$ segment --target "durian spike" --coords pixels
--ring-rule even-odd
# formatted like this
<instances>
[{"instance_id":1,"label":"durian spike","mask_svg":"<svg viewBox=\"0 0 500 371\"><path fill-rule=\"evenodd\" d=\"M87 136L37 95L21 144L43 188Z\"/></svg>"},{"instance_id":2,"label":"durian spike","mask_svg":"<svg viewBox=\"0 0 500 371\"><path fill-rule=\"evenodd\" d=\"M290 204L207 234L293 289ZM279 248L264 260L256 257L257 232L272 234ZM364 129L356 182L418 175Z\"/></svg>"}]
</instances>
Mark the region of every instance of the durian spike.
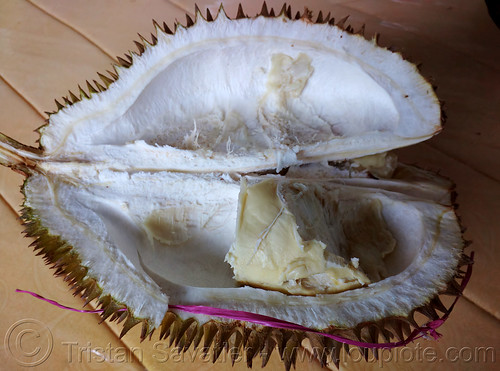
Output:
<instances>
[{"instance_id":1,"label":"durian spike","mask_svg":"<svg viewBox=\"0 0 500 371\"><path fill-rule=\"evenodd\" d=\"M339 21L336 25L338 27L342 29L344 29L345 24L347 20L349 17L350 16L346 16L340 20Z\"/></svg>"},{"instance_id":2,"label":"durian spike","mask_svg":"<svg viewBox=\"0 0 500 371\"><path fill-rule=\"evenodd\" d=\"M162 340L167 338L170 332L170 328L174 322L177 318L175 314L171 312L167 312L164 317L160 325L160 332L159 339Z\"/></svg>"},{"instance_id":3,"label":"durian spike","mask_svg":"<svg viewBox=\"0 0 500 371\"><path fill-rule=\"evenodd\" d=\"M117 59L120 65L121 66L127 68L131 66L132 64L124 59L118 56L117 55Z\"/></svg>"},{"instance_id":4,"label":"durian spike","mask_svg":"<svg viewBox=\"0 0 500 371\"><path fill-rule=\"evenodd\" d=\"M204 333L204 329L203 326L199 325L197 329L197 332L193 340L193 348L196 349L197 349L200 343Z\"/></svg>"},{"instance_id":5,"label":"durian spike","mask_svg":"<svg viewBox=\"0 0 500 371\"><path fill-rule=\"evenodd\" d=\"M230 20L230 19L226 12L222 3L221 4L218 9L218 12L216 18L217 18L221 15L226 19Z\"/></svg>"},{"instance_id":6,"label":"durian spike","mask_svg":"<svg viewBox=\"0 0 500 371\"><path fill-rule=\"evenodd\" d=\"M403 341L404 339L403 322L395 318L390 318L385 320L385 324L390 327L398 340L399 341Z\"/></svg>"},{"instance_id":7,"label":"durian spike","mask_svg":"<svg viewBox=\"0 0 500 371\"><path fill-rule=\"evenodd\" d=\"M117 323L121 323L122 322L129 316L129 312L127 311L123 311L120 313L122 313L119 318L118 317Z\"/></svg>"},{"instance_id":8,"label":"durian spike","mask_svg":"<svg viewBox=\"0 0 500 371\"><path fill-rule=\"evenodd\" d=\"M183 337L182 342L183 340L183 352L187 351L196 338L199 332L200 327L197 321L195 320L186 330Z\"/></svg>"},{"instance_id":9,"label":"durian spike","mask_svg":"<svg viewBox=\"0 0 500 371\"><path fill-rule=\"evenodd\" d=\"M0 133L0 164L6 166L10 167L15 170L19 170L25 174L31 173L29 169L37 169L37 162L43 159L40 155L41 151L36 148L24 145L5 135Z\"/></svg>"},{"instance_id":10,"label":"durian spike","mask_svg":"<svg viewBox=\"0 0 500 371\"><path fill-rule=\"evenodd\" d=\"M206 322L203 326L204 336L203 353L206 355L208 352L216 334L218 330L218 329L214 321Z\"/></svg>"},{"instance_id":11,"label":"durian spike","mask_svg":"<svg viewBox=\"0 0 500 371\"><path fill-rule=\"evenodd\" d=\"M139 36L139 37L141 41L139 42L142 43L143 47L146 47L148 45L152 46L152 43L150 42L144 37L139 33L136 34Z\"/></svg>"},{"instance_id":12,"label":"durian spike","mask_svg":"<svg viewBox=\"0 0 500 371\"><path fill-rule=\"evenodd\" d=\"M116 73L116 69L115 71L115 72L114 72L107 70L106 71L113 80L112 80L113 82L117 80L118 80L118 75Z\"/></svg>"},{"instance_id":13,"label":"durian spike","mask_svg":"<svg viewBox=\"0 0 500 371\"><path fill-rule=\"evenodd\" d=\"M464 254L461 254L460 260L459 262L459 266L469 265L473 264L473 260L468 256ZM470 245L470 241L465 241L468 242L469 242Z\"/></svg>"},{"instance_id":14,"label":"durian spike","mask_svg":"<svg viewBox=\"0 0 500 371\"><path fill-rule=\"evenodd\" d=\"M235 361L239 357L242 346L244 342L244 328L242 327L235 327L232 332L227 341L229 353L231 358L232 365L234 366Z\"/></svg>"},{"instance_id":15,"label":"durian spike","mask_svg":"<svg viewBox=\"0 0 500 371\"><path fill-rule=\"evenodd\" d=\"M106 90L106 88L100 84L95 80L93 80L94 83L99 91L100 92L102 92Z\"/></svg>"},{"instance_id":16,"label":"durian spike","mask_svg":"<svg viewBox=\"0 0 500 371\"><path fill-rule=\"evenodd\" d=\"M63 105L55 99L54 101L55 101L57 109L57 111L62 110L60 109L64 108L64 105Z\"/></svg>"},{"instance_id":17,"label":"durian spike","mask_svg":"<svg viewBox=\"0 0 500 371\"><path fill-rule=\"evenodd\" d=\"M148 335L152 334L152 333L154 330L154 328L151 328L150 324L148 320L142 320L142 326L140 338L142 343L145 340Z\"/></svg>"},{"instance_id":18,"label":"durian spike","mask_svg":"<svg viewBox=\"0 0 500 371\"><path fill-rule=\"evenodd\" d=\"M44 124L40 126L35 129L34 128L34 132L38 133L39 135L41 132L42 128L46 127L48 123L48 119L47 121L46 119ZM37 139L37 143L39 140L40 139Z\"/></svg>"},{"instance_id":19,"label":"durian spike","mask_svg":"<svg viewBox=\"0 0 500 371\"><path fill-rule=\"evenodd\" d=\"M104 309L104 310L101 315L102 319L104 320L113 315L119 311L126 308L122 305L118 305L115 301L111 301Z\"/></svg>"},{"instance_id":20,"label":"durian spike","mask_svg":"<svg viewBox=\"0 0 500 371\"><path fill-rule=\"evenodd\" d=\"M211 14L209 9L207 7L206 12L207 13L206 20L208 22L212 22L213 20L212 14Z\"/></svg>"},{"instance_id":21,"label":"durian spike","mask_svg":"<svg viewBox=\"0 0 500 371\"><path fill-rule=\"evenodd\" d=\"M73 104L79 102L80 100L73 92L69 91L70 99L72 100Z\"/></svg>"},{"instance_id":22,"label":"durian spike","mask_svg":"<svg viewBox=\"0 0 500 371\"><path fill-rule=\"evenodd\" d=\"M301 17L301 18L303 21L313 23L312 18L312 11L306 7L304 8L304 12Z\"/></svg>"},{"instance_id":23,"label":"durian spike","mask_svg":"<svg viewBox=\"0 0 500 371\"><path fill-rule=\"evenodd\" d=\"M129 331L135 326L141 322L141 321L137 319L130 314L129 315L125 322L122 330L119 337L121 338Z\"/></svg>"},{"instance_id":24,"label":"durian spike","mask_svg":"<svg viewBox=\"0 0 500 371\"><path fill-rule=\"evenodd\" d=\"M259 15L266 17L269 17L269 13L266 2L264 1Z\"/></svg>"},{"instance_id":25,"label":"durian spike","mask_svg":"<svg viewBox=\"0 0 500 371\"><path fill-rule=\"evenodd\" d=\"M174 24L174 29L173 33L175 34L179 28L184 28L184 27L176 18Z\"/></svg>"},{"instance_id":26,"label":"durian spike","mask_svg":"<svg viewBox=\"0 0 500 371\"><path fill-rule=\"evenodd\" d=\"M439 297L438 295L431 300L430 305L432 305L433 308L441 312L442 313L446 313L448 310L444 305L440 298Z\"/></svg>"},{"instance_id":27,"label":"durian spike","mask_svg":"<svg viewBox=\"0 0 500 371\"><path fill-rule=\"evenodd\" d=\"M216 361L220 355L223 349L228 347L228 341L233 331L237 325L236 324L216 323L217 328L217 332L214 339L213 355L212 362Z\"/></svg>"},{"instance_id":28,"label":"durian spike","mask_svg":"<svg viewBox=\"0 0 500 371\"><path fill-rule=\"evenodd\" d=\"M216 323L217 329L217 330L214 337L212 356L212 363L215 363L222 351L224 347L224 330L225 330L222 324L220 323Z\"/></svg>"},{"instance_id":29,"label":"durian spike","mask_svg":"<svg viewBox=\"0 0 500 371\"><path fill-rule=\"evenodd\" d=\"M339 342L329 338L325 338L324 343L325 341L326 354L337 368L339 368L340 358L340 351L342 350L342 346Z\"/></svg>"},{"instance_id":30,"label":"durian spike","mask_svg":"<svg viewBox=\"0 0 500 371\"><path fill-rule=\"evenodd\" d=\"M427 305L419 308L416 311L426 316L431 321L439 319L439 315L437 313L434 309L431 303Z\"/></svg>"},{"instance_id":31,"label":"durian spike","mask_svg":"<svg viewBox=\"0 0 500 371\"><path fill-rule=\"evenodd\" d=\"M166 23L164 21L163 23L163 28L165 33L169 35L173 35L173 33Z\"/></svg>"},{"instance_id":32,"label":"durian spike","mask_svg":"<svg viewBox=\"0 0 500 371\"><path fill-rule=\"evenodd\" d=\"M190 27L194 25L194 22L192 18L187 14L186 15L186 27Z\"/></svg>"},{"instance_id":33,"label":"durian spike","mask_svg":"<svg viewBox=\"0 0 500 371\"><path fill-rule=\"evenodd\" d=\"M195 319L193 318L189 318L183 322L176 337L175 342L175 346L182 350L183 349L186 342L186 339L184 339L184 336L188 330L193 324L196 328L197 327L197 323ZM192 328L189 332L188 338L189 337L191 337L189 344L193 340L195 332L193 333Z\"/></svg>"},{"instance_id":34,"label":"durian spike","mask_svg":"<svg viewBox=\"0 0 500 371\"><path fill-rule=\"evenodd\" d=\"M321 363L321 367L325 367L327 363L327 352L326 341L327 337L324 337L318 334L311 333L307 333L306 336L309 340L312 348L313 354Z\"/></svg>"},{"instance_id":35,"label":"durian spike","mask_svg":"<svg viewBox=\"0 0 500 371\"><path fill-rule=\"evenodd\" d=\"M386 324L384 320L383 322L375 324L378 326L379 333L383 338L385 343L386 342L391 342L394 336L394 335L391 331L386 328Z\"/></svg>"},{"instance_id":36,"label":"durian spike","mask_svg":"<svg viewBox=\"0 0 500 371\"><path fill-rule=\"evenodd\" d=\"M80 96L80 100L82 100L84 98L89 99L90 97L83 89L80 85L78 85Z\"/></svg>"},{"instance_id":37,"label":"durian spike","mask_svg":"<svg viewBox=\"0 0 500 371\"><path fill-rule=\"evenodd\" d=\"M266 332L264 334L264 344L261 351L262 363L262 369L266 366L269 360L272 353L278 344L280 358L282 353L281 349L284 347L282 345L283 335L280 330L276 329L266 328Z\"/></svg>"},{"instance_id":38,"label":"durian spike","mask_svg":"<svg viewBox=\"0 0 500 371\"><path fill-rule=\"evenodd\" d=\"M66 95L64 98L63 96L64 103L65 101L65 106L70 106L74 103L70 101Z\"/></svg>"},{"instance_id":39,"label":"durian spike","mask_svg":"<svg viewBox=\"0 0 500 371\"><path fill-rule=\"evenodd\" d=\"M154 46L155 45L156 45L158 41L157 36L151 33L150 35L151 37L151 41L150 45Z\"/></svg>"},{"instance_id":40,"label":"durian spike","mask_svg":"<svg viewBox=\"0 0 500 371\"><path fill-rule=\"evenodd\" d=\"M331 344L329 344L330 353L329 354L331 359L335 366L339 369L340 361L340 354L342 350L342 348L341 343L334 341L336 340L331 339Z\"/></svg>"},{"instance_id":41,"label":"durian spike","mask_svg":"<svg viewBox=\"0 0 500 371\"><path fill-rule=\"evenodd\" d=\"M77 282L78 282L84 279L84 278L87 274L88 270L89 269L83 266L79 265L77 266L76 266L74 270L72 270L68 273L64 279L64 281Z\"/></svg>"},{"instance_id":42,"label":"durian spike","mask_svg":"<svg viewBox=\"0 0 500 371\"><path fill-rule=\"evenodd\" d=\"M279 13L278 12L278 16L287 16L286 12L287 10L287 5L288 4L284 3Z\"/></svg>"},{"instance_id":43,"label":"durian spike","mask_svg":"<svg viewBox=\"0 0 500 371\"><path fill-rule=\"evenodd\" d=\"M419 326L419 325L415 319L415 315L416 309L415 309L410 312L410 313L406 318L407 322L414 328L418 328ZM410 335L411 331L405 335L409 336Z\"/></svg>"},{"instance_id":44,"label":"durian spike","mask_svg":"<svg viewBox=\"0 0 500 371\"><path fill-rule=\"evenodd\" d=\"M127 54L126 52L124 55L124 57L126 57L130 64L131 66L133 62L133 59L132 54L129 50Z\"/></svg>"},{"instance_id":45,"label":"durian spike","mask_svg":"<svg viewBox=\"0 0 500 371\"><path fill-rule=\"evenodd\" d=\"M348 344L344 343L342 344L344 351L348 354L350 354L350 346Z\"/></svg>"},{"instance_id":46,"label":"durian spike","mask_svg":"<svg viewBox=\"0 0 500 371\"><path fill-rule=\"evenodd\" d=\"M304 334L299 332L293 332L290 337L286 343L284 347L282 359L283 359L286 371L289 371L292 365L295 367L297 352L303 338L304 338Z\"/></svg>"},{"instance_id":47,"label":"durian spike","mask_svg":"<svg viewBox=\"0 0 500 371\"><path fill-rule=\"evenodd\" d=\"M87 89L88 87L89 93L90 95L94 94L98 92L98 90L93 87L88 80L87 82L86 80Z\"/></svg>"},{"instance_id":48,"label":"durian spike","mask_svg":"<svg viewBox=\"0 0 500 371\"><path fill-rule=\"evenodd\" d=\"M164 31L163 30L159 24L155 19L152 20L153 26L156 32L158 32L158 30ZM195 7L197 7L196 4Z\"/></svg>"},{"instance_id":49,"label":"durian spike","mask_svg":"<svg viewBox=\"0 0 500 371\"><path fill-rule=\"evenodd\" d=\"M199 19L200 17L204 19L204 18L198 5L197 4L196 2L195 5L195 24Z\"/></svg>"},{"instance_id":50,"label":"durian spike","mask_svg":"<svg viewBox=\"0 0 500 371\"><path fill-rule=\"evenodd\" d=\"M121 322L120 319L121 317L122 319L122 320L126 318L126 313L126 308L121 308L125 310L118 310L114 311L109 319L110 322L112 322L116 321L117 323Z\"/></svg>"},{"instance_id":51,"label":"durian spike","mask_svg":"<svg viewBox=\"0 0 500 371\"><path fill-rule=\"evenodd\" d=\"M144 53L145 49L144 45L141 43L137 41L134 41L135 44L139 52L139 55L142 55Z\"/></svg>"},{"instance_id":52,"label":"durian spike","mask_svg":"<svg viewBox=\"0 0 500 371\"><path fill-rule=\"evenodd\" d=\"M453 279L449 282L448 283L447 288L444 290L442 294L446 295L455 296L460 296L462 295L462 291L461 286L457 283L455 279Z\"/></svg>"},{"instance_id":53,"label":"durian spike","mask_svg":"<svg viewBox=\"0 0 500 371\"><path fill-rule=\"evenodd\" d=\"M246 346L246 354L247 366L251 369L253 359L261 349L263 345L263 337L261 333L257 330L253 329L248 336Z\"/></svg>"},{"instance_id":54,"label":"durian spike","mask_svg":"<svg viewBox=\"0 0 500 371\"><path fill-rule=\"evenodd\" d=\"M246 18L245 14L242 7L241 3L239 3L237 12L236 17L235 19L239 19Z\"/></svg>"},{"instance_id":55,"label":"durian spike","mask_svg":"<svg viewBox=\"0 0 500 371\"><path fill-rule=\"evenodd\" d=\"M362 326L358 326L352 330L357 340L361 342L365 342L367 341L362 334L363 327ZM361 353L365 359L366 360L368 360L368 348L364 347L358 346L358 348Z\"/></svg>"},{"instance_id":56,"label":"durian spike","mask_svg":"<svg viewBox=\"0 0 500 371\"><path fill-rule=\"evenodd\" d=\"M174 343L177 337L182 325L182 320L178 317L176 316L174 321L170 327L168 331L169 341L169 346L171 347Z\"/></svg>"},{"instance_id":57,"label":"durian spike","mask_svg":"<svg viewBox=\"0 0 500 371\"><path fill-rule=\"evenodd\" d=\"M324 18L324 23L329 23L331 15L331 12L328 12L327 16Z\"/></svg>"},{"instance_id":58,"label":"durian spike","mask_svg":"<svg viewBox=\"0 0 500 371\"><path fill-rule=\"evenodd\" d=\"M318 16L315 23L319 23L320 24L324 22L323 17L322 11L319 11Z\"/></svg>"},{"instance_id":59,"label":"durian spike","mask_svg":"<svg viewBox=\"0 0 500 371\"><path fill-rule=\"evenodd\" d=\"M88 305L91 301L97 298L102 294L102 290L98 287L96 282L92 279L93 282L88 285L85 290L82 296L82 298L86 299L84 306Z\"/></svg>"},{"instance_id":60,"label":"durian spike","mask_svg":"<svg viewBox=\"0 0 500 371\"><path fill-rule=\"evenodd\" d=\"M360 29L355 33L358 34L362 36L364 36L365 32L366 25L364 24L363 24Z\"/></svg>"},{"instance_id":61,"label":"durian spike","mask_svg":"<svg viewBox=\"0 0 500 371\"><path fill-rule=\"evenodd\" d=\"M367 331L366 337L369 343L378 343L379 335L380 334L378 326L374 324L371 324L367 326L366 325ZM373 354L375 359L378 360L379 356L379 353L377 348L371 348L371 350Z\"/></svg>"}]
</instances>

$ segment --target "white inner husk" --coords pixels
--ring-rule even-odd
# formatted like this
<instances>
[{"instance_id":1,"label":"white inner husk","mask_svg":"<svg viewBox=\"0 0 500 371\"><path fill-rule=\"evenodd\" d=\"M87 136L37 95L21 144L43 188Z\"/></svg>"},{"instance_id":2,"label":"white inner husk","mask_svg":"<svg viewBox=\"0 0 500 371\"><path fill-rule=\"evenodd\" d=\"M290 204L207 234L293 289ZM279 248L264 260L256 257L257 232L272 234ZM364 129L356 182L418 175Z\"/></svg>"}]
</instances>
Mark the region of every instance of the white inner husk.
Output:
<instances>
[{"instance_id":1,"label":"white inner husk","mask_svg":"<svg viewBox=\"0 0 500 371\"><path fill-rule=\"evenodd\" d=\"M230 21L222 14L212 24L201 20L187 30L180 28L174 37L159 32L157 46L150 48L128 69L120 69L120 78L104 92L53 114L41 137L45 157L39 165L40 173L30 177L25 189L27 202L44 225L75 247L91 276L97 278L104 291L128 306L137 317L149 318L158 327L169 303L206 305L255 312L317 328L333 325L344 327L393 315L405 315L444 288L454 271L462 245L458 223L449 201L449 183L412 169L404 179L337 178L340 172L324 167L320 172L298 166L305 163L352 158L379 153L427 139L440 130L440 108L429 84L419 76L413 64L359 36L345 33L338 28L282 18L261 18ZM241 173L282 168L290 166L293 177L303 182L316 182L351 199L377 199L385 224L396 241L395 250L383 258L387 277L360 288L339 293L310 296L290 296L279 292L238 285L224 259L235 238Z\"/></svg>"},{"instance_id":2,"label":"white inner husk","mask_svg":"<svg viewBox=\"0 0 500 371\"><path fill-rule=\"evenodd\" d=\"M389 277L363 288L330 295L319 295L315 297L290 296L277 292L250 287L238 287L230 266L223 261L234 239L240 186L228 176L175 174L170 172L129 174L111 171L97 171L86 168L75 178L32 176L27 186L28 205L37 210L37 215L52 233L60 235L77 249L84 265L90 267L89 275L97 277L105 290L129 305L136 314L160 320L168 304L196 304L252 311L316 327L326 327L332 324L345 326L354 325L363 312L363 320L376 319L385 314L402 315L430 295L443 288L453 273L462 245L459 227L445 188L423 181L413 183L403 180L387 180L380 182L373 179L338 179L325 182L328 188L338 190L349 198L375 198L381 202L384 219L398 246L384 261ZM152 232L152 220L171 233Z\"/></svg>"},{"instance_id":3,"label":"white inner husk","mask_svg":"<svg viewBox=\"0 0 500 371\"><path fill-rule=\"evenodd\" d=\"M175 170L188 172L207 171L251 171L325 159L333 160L359 157L415 143L427 139L440 130L440 107L431 87L420 75L414 65L403 60L400 55L381 48L357 35L351 35L335 27L279 18L271 19L262 17L232 21L221 15L212 23L201 21L187 30L180 28L174 37L159 32L157 46L148 49L129 69L120 70L120 79L107 90L88 101L68 108L51 117L50 124L43 131L41 142L51 160L103 162L122 170Z\"/></svg>"}]
</instances>

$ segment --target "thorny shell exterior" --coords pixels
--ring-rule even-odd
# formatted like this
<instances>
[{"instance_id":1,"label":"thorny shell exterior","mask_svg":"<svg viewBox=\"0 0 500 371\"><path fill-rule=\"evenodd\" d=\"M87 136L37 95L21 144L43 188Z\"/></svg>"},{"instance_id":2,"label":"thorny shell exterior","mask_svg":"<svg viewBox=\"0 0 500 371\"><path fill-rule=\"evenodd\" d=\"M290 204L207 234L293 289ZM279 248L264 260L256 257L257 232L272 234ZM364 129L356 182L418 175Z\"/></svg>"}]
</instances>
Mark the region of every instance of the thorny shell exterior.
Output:
<instances>
[{"instance_id":1,"label":"thorny shell exterior","mask_svg":"<svg viewBox=\"0 0 500 371\"><path fill-rule=\"evenodd\" d=\"M208 349L213 343L213 360L217 359L223 348L228 346L238 351L232 354L234 360L242 349L246 352L247 362L249 367L257 353L261 353L264 366L276 345L288 369L294 363L295 349L306 336L314 346L325 351L318 354L324 364L327 353L337 365L342 345L333 340L301 332L260 327L244 323L217 321L202 317L192 318L181 317L174 311L158 313L162 320L137 315L137 308L128 308L126 302L121 303L104 290L101 282L90 273L87 265L68 243L42 225L35 210L27 203L22 216L25 222L26 235L37 238L33 245L56 270L56 275L61 275L73 286L75 294L79 294L89 302L96 299L103 310L102 318L124 322L122 336L135 325L142 324L142 338L148 337L155 328L159 328L160 338L170 337L170 342L186 351L192 343L198 347L203 339L203 346ZM234 162L224 162L224 156L220 156L219 168L213 168L213 163L200 163L196 170L204 172L216 171L245 171L284 167L324 159L336 160L379 152L425 139L439 132L439 105L431 104L436 97L429 93L431 110L430 128L416 140L411 139L404 143L391 139L378 148L373 147L364 152L357 152L349 149L336 155L328 152L327 144L316 153L298 150L290 157L288 153L274 157L272 153L257 162L250 161L242 168L235 167ZM322 328L324 331L367 342L390 341L394 336L401 340L408 336L412 327L419 327L413 318L414 311L422 313L431 319L439 318L436 310L443 312L447 310L435 295L408 312L383 318L362 319L352 326ZM80 98L73 94L68 98L64 98L65 106L57 102L58 112L51 116L51 124L43 129L41 144L49 147L53 159L66 160L74 159L79 154L65 152L61 157L57 157L58 148L57 139L51 134L57 134L57 127L66 114L64 107L80 102L99 101L98 91L103 92L112 84L120 84L121 75L134 63L142 64L138 54L119 59L121 65L108 75L100 75L104 85L87 83L88 93L80 88ZM16 162L0 158L6 164L30 174L36 173L37 161L48 154L42 149L28 148L2 136L0 140L15 149L22 160ZM325 17L320 13L315 23L307 11L294 17L301 25L317 23L327 27L341 27L335 31L347 38L351 37L353 30L349 26L342 30L344 20L335 26L333 18ZM168 38L172 33L164 23L163 28L155 23L157 33L150 42L144 41L137 43L140 55L147 50L152 51L160 38ZM291 7L284 6L277 16L264 5L260 18L270 22L292 22ZM452 277L456 267L450 267L450 281L441 288L441 293L460 295L461 289L457 281L459 275ZM196 162L196 158L181 157L168 171L186 171L185 164L186 159ZM458 266L471 264L470 259L458 251L456 259ZM230 28L230 22L223 11L219 11L215 22L224 23ZM197 22L205 23L214 21L209 12L204 20L197 9ZM144 169L159 167L157 162L141 164ZM240 7L236 19L247 18ZM359 43L366 42L357 34L352 40ZM134 159L122 165L125 170L133 165ZM196 24L189 16L186 21L188 27ZM176 25L176 29L186 36L184 27ZM423 81L421 88L430 89L429 85Z\"/></svg>"}]
</instances>

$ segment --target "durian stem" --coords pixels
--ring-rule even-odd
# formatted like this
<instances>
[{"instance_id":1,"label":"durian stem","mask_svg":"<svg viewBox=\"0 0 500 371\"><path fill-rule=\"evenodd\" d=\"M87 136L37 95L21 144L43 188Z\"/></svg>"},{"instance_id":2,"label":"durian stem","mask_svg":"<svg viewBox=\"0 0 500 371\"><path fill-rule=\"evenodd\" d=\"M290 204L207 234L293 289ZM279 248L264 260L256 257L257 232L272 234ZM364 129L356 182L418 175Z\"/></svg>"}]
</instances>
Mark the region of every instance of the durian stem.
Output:
<instances>
[{"instance_id":1,"label":"durian stem","mask_svg":"<svg viewBox=\"0 0 500 371\"><path fill-rule=\"evenodd\" d=\"M31 168L32 169L36 168L37 162L43 159L39 154L41 151L33 147L26 146L5 135L0 132L0 164L11 168L15 170L20 170L24 173L29 173Z\"/></svg>"}]
</instances>

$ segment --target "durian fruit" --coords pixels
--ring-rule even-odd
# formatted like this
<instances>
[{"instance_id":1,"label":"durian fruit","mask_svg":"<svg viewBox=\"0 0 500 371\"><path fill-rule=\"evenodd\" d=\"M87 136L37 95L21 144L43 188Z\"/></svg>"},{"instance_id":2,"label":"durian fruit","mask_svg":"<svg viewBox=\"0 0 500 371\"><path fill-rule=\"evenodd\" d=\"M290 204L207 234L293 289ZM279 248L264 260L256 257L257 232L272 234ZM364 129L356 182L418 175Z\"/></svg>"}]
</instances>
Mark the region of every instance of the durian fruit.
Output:
<instances>
[{"instance_id":1,"label":"durian fruit","mask_svg":"<svg viewBox=\"0 0 500 371\"><path fill-rule=\"evenodd\" d=\"M404 340L419 325L413 317L417 311L434 320L445 310L438 294L460 295L461 266L472 263L463 253L464 243L454 207L453 183L437 175L398 163L390 150L426 140L441 131L441 108L433 90L414 65L342 24L320 13L315 22L308 10L293 16L289 5L275 13L264 5L261 14L249 19L240 7L236 19L230 19L221 8L215 17L197 12L195 22L188 17L187 27L177 24L174 32L157 24L152 42L138 43L139 52L120 60L120 65L78 95L70 94L41 130L40 148L29 147L0 135L0 163L25 174L23 218L27 235L35 238L34 247L87 302L98 300L104 318L124 322L122 334L141 323L143 340L155 330L185 351L190 345L212 347L214 362L225 347L233 349L232 358L245 351L248 366L259 353L264 366L276 346L287 368L294 364L295 349L305 337L321 350L320 359L338 364L341 344L334 340L302 331L281 329L173 309L169 305L200 305L262 314L363 342Z\"/></svg>"}]
</instances>

